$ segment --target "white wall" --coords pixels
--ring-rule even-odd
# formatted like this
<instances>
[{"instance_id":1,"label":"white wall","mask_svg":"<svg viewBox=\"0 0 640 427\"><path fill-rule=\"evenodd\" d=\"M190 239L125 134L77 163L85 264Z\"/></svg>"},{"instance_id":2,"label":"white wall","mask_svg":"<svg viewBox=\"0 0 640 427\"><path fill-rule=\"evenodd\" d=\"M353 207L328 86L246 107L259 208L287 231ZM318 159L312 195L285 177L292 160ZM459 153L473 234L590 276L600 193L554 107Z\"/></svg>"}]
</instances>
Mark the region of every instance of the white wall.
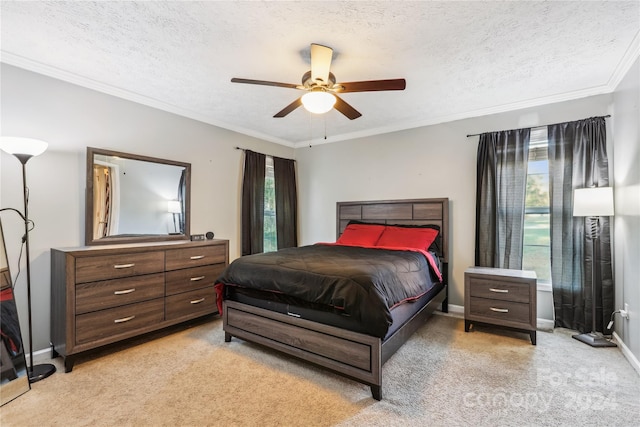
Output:
<instances>
[{"instance_id":1,"label":"white wall","mask_svg":"<svg viewBox=\"0 0 640 427\"><path fill-rule=\"evenodd\" d=\"M320 241L335 241L336 202L341 201L444 197L450 200L450 229L451 233L450 258L450 304L463 306L464 270L474 263L476 170L477 136L467 138L466 134L537 126L608 114L611 95L602 95L573 101L458 121L347 141L296 149L299 183L299 198L302 245ZM553 319L551 291L538 291L538 319Z\"/></svg>"},{"instance_id":2,"label":"white wall","mask_svg":"<svg viewBox=\"0 0 640 427\"><path fill-rule=\"evenodd\" d=\"M210 230L219 238L229 239L231 259L239 256L239 198L243 156L236 146L282 157L293 157L294 149L263 141L60 81L14 67L1 64L1 106L0 119L2 135L32 137L46 140L50 146L43 155L31 159L27 165L27 179L30 190L29 215L37 227L30 234L32 274L33 340L35 351L49 347L50 337L50 248L84 245L85 156L87 146L102 148L192 163L191 233L203 233ZM17 159L3 152L0 156L0 207L13 207L22 211L22 189L21 166ZM2 216L12 271L15 276L23 226L17 216L5 211ZM25 339L27 325L26 284L23 256L22 271L16 287L16 297Z\"/></svg>"},{"instance_id":3,"label":"white wall","mask_svg":"<svg viewBox=\"0 0 640 427\"><path fill-rule=\"evenodd\" d=\"M616 286L615 309L623 308L625 303L629 304L630 318L626 320L616 317L615 330L635 357L636 369L640 368L637 361L640 360L640 123L640 70L639 59L635 63L615 90L613 98L613 112L614 148L613 157L615 204L614 240L615 266L614 275Z\"/></svg>"}]
</instances>

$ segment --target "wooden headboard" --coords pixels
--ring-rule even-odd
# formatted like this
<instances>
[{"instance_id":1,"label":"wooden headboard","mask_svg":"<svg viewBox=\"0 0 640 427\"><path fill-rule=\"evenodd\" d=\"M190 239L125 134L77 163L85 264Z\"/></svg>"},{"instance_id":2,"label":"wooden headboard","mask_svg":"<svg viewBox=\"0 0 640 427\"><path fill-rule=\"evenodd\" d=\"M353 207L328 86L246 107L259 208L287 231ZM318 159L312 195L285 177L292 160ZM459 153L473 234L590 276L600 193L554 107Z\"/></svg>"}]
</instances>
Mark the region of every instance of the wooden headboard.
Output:
<instances>
[{"instance_id":1,"label":"wooden headboard","mask_svg":"<svg viewBox=\"0 0 640 427\"><path fill-rule=\"evenodd\" d=\"M438 254L445 263L449 261L449 217L448 210L449 202L448 198L435 198L433 199L416 199L373 201L337 202L337 239L350 220L355 220L388 224L417 225L436 225L440 227L440 234L437 242L442 253Z\"/></svg>"}]
</instances>

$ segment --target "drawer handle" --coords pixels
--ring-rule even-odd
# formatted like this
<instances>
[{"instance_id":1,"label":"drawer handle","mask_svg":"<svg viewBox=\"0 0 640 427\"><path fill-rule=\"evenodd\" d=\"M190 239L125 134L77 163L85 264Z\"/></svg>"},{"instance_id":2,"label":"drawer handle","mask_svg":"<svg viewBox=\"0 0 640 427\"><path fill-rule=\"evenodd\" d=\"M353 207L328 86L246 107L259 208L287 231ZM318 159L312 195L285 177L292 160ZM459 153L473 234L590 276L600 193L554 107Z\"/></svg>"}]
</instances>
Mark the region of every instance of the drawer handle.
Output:
<instances>
[{"instance_id":1,"label":"drawer handle","mask_svg":"<svg viewBox=\"0 0 640 427\"><path fill-rule=\"evenodd\" d=\"M195 256L191 256L190 259L192 260L196 260L201 259L205 257L205 255L199 255Z\"/></svg>"},{"instance_id":2,"label":"drawer handle","mask_svg":"<svg viewBox=\"0 0 640 427\"><path fill-rule=\"evenodd\" d=\"M135 318L135 315L133 315L128 317L117 319L114 320L114 323L122 323L127 322Z\"/></svg>"},{"instance_id":3,"label":"drawer handle","mask_svg":"<svg viewBox=\"0 0 640 427\"><path fill-rule=\"evenodd\" d=\"M202 302L205 301L205 298L201 298L199 299L190 301L191 304L197 304Z\"/></svg>"},{"instance_id":4,"label":"drawer handle","mask_svg":"<svg viewBox=\"0 0 640 427\"><path fill-rule=\"evenodd\" d=\"M507 289L502 289L490 288L488 289L492 292L499 293L507 293L510 291Z\"/></svg>"},{"instance_id":5,"label":"drawer handle","mask_svg":"<svg viewBox=\"0 0 640 427\"><path fill-rule=\"evenodd\" d=\"M114 291L114 294L117 295L122 295L131 293L135 291L135 288L131 288L129 289L117 291Z\"/></svg>"},{"instance_id":6,"label":"drawer handle","mask_svg":"<svg viewBox=\"0 0 640 427\"><path fill-rule=\"evenodd\" d=\"M490 307L490 310L495 312L504 313L508 313L509 311L510 310L506 309Z\"/></svg>"},{"instance_id":7,"label":"drawer handle","mask_svg":"<svg viewBox=\"0 0 640 427\"><path fill-rule=\"evenodd\" d=\"M114 268L117 269L131 268L131 267L135 266L135 263L131 263L129 264L120 264L114 265Z\"/></svg>"},{"instance_id":8,"label":"drawer handle","mask_svg":"<svg viewBox=\"0 0 640 427\"><path fill-rule=\"evenodd\" d=\"M190 281L199 281L204 279L205 278L204 274L203 276L195 277L190 278Z\"/></svg>"}]
</instances>

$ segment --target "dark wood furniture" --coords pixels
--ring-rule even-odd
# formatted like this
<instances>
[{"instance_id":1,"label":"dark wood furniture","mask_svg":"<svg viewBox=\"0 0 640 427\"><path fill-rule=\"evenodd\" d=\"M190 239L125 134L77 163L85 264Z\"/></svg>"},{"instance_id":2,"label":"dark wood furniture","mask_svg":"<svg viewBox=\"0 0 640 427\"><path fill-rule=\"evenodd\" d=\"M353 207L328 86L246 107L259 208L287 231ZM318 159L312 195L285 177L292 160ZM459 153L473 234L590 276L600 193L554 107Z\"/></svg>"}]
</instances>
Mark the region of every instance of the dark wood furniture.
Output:
<instances>
[{"instance_id":1,"label":"dark wood furniture","mask_svg":"<svg viewBox=\"0 0 640 427\"><path fill-rule=\"evenodd\" d=\"M481 267L470 267L465 272L465 332L468 332L472 323L481 323L501 326L529 333L532 345L536 345L537 311L536 300L537 280L536 273L532 271Z\"/></svg>"},{"instance_id":2,"label":"dark wood furniture","mask_svg":"<svg viewBox=\"0 0 640 427\"><path fill-rule=\"evenodd\" d=\"M154 243L59 249L51 249L52 277L51 335L54 355L64 357L65 371L70 373L77 355L86 351L192 319L217 312L216 295L213 287L216 278L228 264L228 241L216 239L207 241Z\"/></svg>"},{"instance_id":3,"label":"dark wood furniture","mask_svg":"<svg viewBox=\"0 0 640 427\"><path fill-rule=\"evenodd\" d=\"M382 397L382 366L395 352L430 316L438 307L447 312L447 286L392 335L384 339L274 312L234 301L224 301L223 322L225 341L229 342L233 336L249 341L255 342L316 364L370 386L373 397L379 401ZM448 198L353 202L337 202L337 232L338 238L351 219L392 224L437 225L441 228L440 257L443 263L442 272L446 286L448 274Z\"/></svg>"}]
</instances>

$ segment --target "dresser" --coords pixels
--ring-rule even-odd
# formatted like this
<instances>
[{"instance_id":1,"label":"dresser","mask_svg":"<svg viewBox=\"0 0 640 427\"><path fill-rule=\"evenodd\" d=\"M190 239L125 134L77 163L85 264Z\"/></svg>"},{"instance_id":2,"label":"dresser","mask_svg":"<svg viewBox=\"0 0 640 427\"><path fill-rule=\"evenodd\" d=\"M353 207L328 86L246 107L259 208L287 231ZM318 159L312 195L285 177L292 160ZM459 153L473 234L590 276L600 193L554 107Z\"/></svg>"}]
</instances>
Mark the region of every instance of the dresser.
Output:
<instances>
[{"instance_id":1,"label":"dresser","mask_svg":"<svg viewBox=\"0 0 640 427\"><path fill-rule=\"evenodd\" d=\"M470 267L464 272L465 282L465 332L469 331L471 324L476 323L481 323L501 326L529 333L532 345L536 345L537 309L536 302L537 280L536 273L532 271L481 267Z\"/></svg>"},{"instance_id":2,"label":"dresser","mask_svg":"<svg viewBox=\"0 0 640 427\"><path fill-rule=\"evenodd\" d=\"M53 356L63 356L66 373L71 371L77 355L109 344L217 312L215 280L228 264L228 240L216 240L117 245L56 249L51 249L51 332Z\"/></svg>"}]
</instances>

